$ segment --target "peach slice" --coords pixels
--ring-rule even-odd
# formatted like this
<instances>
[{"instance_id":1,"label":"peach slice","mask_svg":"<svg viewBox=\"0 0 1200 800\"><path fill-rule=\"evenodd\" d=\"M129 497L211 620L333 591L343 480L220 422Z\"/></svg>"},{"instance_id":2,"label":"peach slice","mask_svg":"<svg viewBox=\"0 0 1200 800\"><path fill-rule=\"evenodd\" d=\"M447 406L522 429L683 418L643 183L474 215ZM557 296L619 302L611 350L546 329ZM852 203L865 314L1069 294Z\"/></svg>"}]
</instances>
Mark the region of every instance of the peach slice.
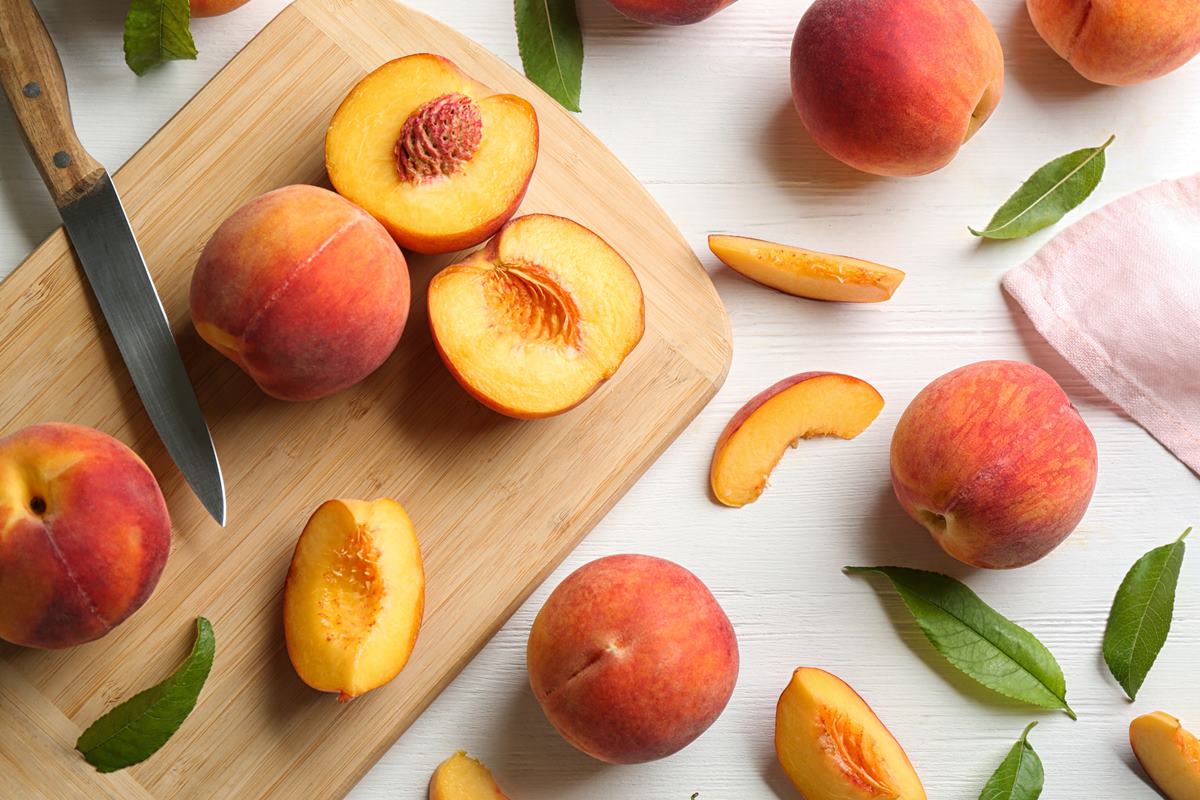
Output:
<instances>
[{"instance_id":1,"label":"peach slice","mask_svg":"<svg viewBox=\"0 0 1200 800\"><path fill-rule=\"evenodd\" d=\"M1200 800L1200 743L1194 735L1182 727L1178 719L1162 711L1157 711L1137 717L1132 721L1129 732L1131 745L1136 757L1148 775L1169 800Z\"/></svg>"},{"instance_id":2,"label":"peach slice","mask_svg":"<svg viewBox=\"0 0 1200 800\"><path fill-rule=\"evenodd\" d=\"M919 777L901 746L864 700L847 684L832 674L816 668L798 668L777 704L775 739L776 754L786 774L807 800L925 800L926 795Z\"/></svg>"},{"instance_id":3,"label":"peach slice","mask_svg":"<svg viewBox=\"0 0 1200 800\"><path fill-rule=\"evenodd\" d=\"M481 250L435 275L428 288L428 310L434 341L450 371L468 392L493 410L518 418L537 418L561 413L580 403L613 374L644 335L644 305L640 282L623 257L592 231L568 219L536 213L512 220Z\"/></svg>"},{"instance_id":4,"label":"peach slice","mask_svg":"<svg viewBox=\"0 0 1200 800\"><path fill-rule=\"evenodd\" d=\"M470 758L465 752L459 751L441 764L433 774L429 789L429 800L509 800L497 785L489 769L478 760Z\"/></svg>"},{"instance_id":5,"label":"peach slice","mask_svg":"<svg viewBox=\"0 0 1200 800\"><path fill-rule=\"evenodd\" d=\"M299 538L287 577L284 594L284 628L288 653L298 675L306 684L321 691L337 692L342 703L389 682L404 668L415 644L423 614L425 581L421 554L413 526L402 505L390 499L367 501L341 499L324 502L312 515Z\"/></svg>"},{"instance_id":6,"label":"peach slice","mask_svg":"<svg viewBox=\"0 0 1200 800\"><path fill-rule=\"evenodd\" d=\"M849 440L863 432L877 417L884 405L883 398L870 384L848 375L824 372L806 372L781 380L752 398L731 419L717 441L710 472L710 482L715 498L725 506L740 507L756 500L765 488L769 475L789 446L795 447L800 440L817 436L835 436Z\"/></svg>"},{"instance_id":7,"label":"peach slice","mask_svg":"<svg viewBox=\"0 0 1200 800\"><path fill-rule=\"evenodd\" d=\"M432 54L415 54L388 62L359 81L336 111L326 135L326 166L330 181L338 192L376 217L401 246L422 253L445 253L473 246L488 238L515 212L523 197L537 161L539 136L535 109L525 100L512 94L498 94L464 74L449 60Z\"/></svg>"},{"instance_id":8,"label":"peach slice","mask_svg":"<svg viewBox=\"0 0 1200 800\"><path fill-rule=\"evenodd\" d=\"M761 284L795 296L819 300L862 303L880 302L889 299L906 276L904 272L894 268L845 256L828 254L753 238L729 235L710 235L708 239L710 249L723 263L744 276Z\"/></svg>"}]
</instances>

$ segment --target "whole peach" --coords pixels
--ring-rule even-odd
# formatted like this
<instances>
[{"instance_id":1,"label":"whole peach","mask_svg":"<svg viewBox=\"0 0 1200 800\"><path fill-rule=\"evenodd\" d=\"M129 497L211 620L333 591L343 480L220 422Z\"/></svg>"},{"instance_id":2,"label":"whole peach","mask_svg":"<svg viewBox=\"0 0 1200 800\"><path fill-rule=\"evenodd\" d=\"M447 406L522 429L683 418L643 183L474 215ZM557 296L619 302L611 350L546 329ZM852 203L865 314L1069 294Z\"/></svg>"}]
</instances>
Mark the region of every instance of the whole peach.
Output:
<instances>
[{"instance_id":1,"label":"whole peach","mask_svg":"<svg viewBox=\"0 0 1200 800\"><path fill-rule=\"evenodd\" d=\"M266 393L283 400L308 400L331 395L360 381L382 364L395 348L406 322L411 297L405 257L380 223L360 208L326 189L298 184L278 189L248 202L220 225L205 248L192 278L190 300L193 321L200 336L241 367Z\"/></svg>"},{"instance_id":2,"label":"whole peach","mask_svg":"<svg viewBox=\"0 0 1200 800\"><path fill-rule=\"evenodd\" d=\"M612 6L631 19L648 24L661 25L683 25L695 23L705 19L732 4L736 0L609 0Z\"/></svg>"},{"instance_id":3,"label":"whole peach","mask_svg":"<svg viewBox=\"0 0 1200 800\"><path fill-rule=\"evenodd\" d=\"M190 0L190 12L192 17L208 17L220 15L233 10L245 4L248 0Z\"/></svg>"},{"instance_id":4,"label":"whole peach","mask_svg":"<svg viewBox=\"0 0 1200 800\"><path fill-rule=\"evenodd\" d=\"M100 638L142 606L155 588L169 554L172 523L155 477L137 455L114 438L90 428L58 422L30 426L0 440L0 638L19 645L42 648L63 648Z\"/></svg>"},{"instance_id":5,"label":"whole peach","mask_svg":"<svg viewBox=\"0 0 1200 800\"><path fill-rule=\"evenodd\" d=\"M1003 86L1003 55L997 35L985 16L971 0L816 0L801 19L793 40L791 55L792 95L801 120L816 143L834 157L858 169L881 175L907 176L929 173L950 163L961 146L984 124L1000 100Z\"/></svg>"},{"instance_id":6,"label":"whole peach","mask_svg":"<svg viewBox=\"0 0 1200 800\"><path fill-rule=\"evenodd\" d=\"M1027 6L1035 28L1056 53L1067 61L1084 77L1096 83L1115 85L1135 84L1165 75L1183 65L1200 52L1200 3L1195 0L1027 0Z\"/></svg>"},{"instance_id":7,"label":"whole peach","mask_svg":"<svg viewBox=\"0 0 1200 800\"><path fill-rule=\"evenodd\" d=\"M566 578L550 596L534 621L528 642L527 661L531 687L550 722L568 742L585 753L608 763L639 763L670 756L693 741L716 720L729 700L738 674L738 649L733 627L713 596L696 576L670 561L639 555L617 555L590 562Z\"/></svg>"},{"instance_id":8,"label":"whole peach","mask_svg":"<svg viewBox=\"0 0 1200 800\"><path fill-rule=\"evenodd\" d=\"M952 556L970 565L991 568L1012 568L1027 565L1047 555L1075 529L1088 507L1097 476L1097 450L1090 430L1052 377L1033 365L1010 361L984 361L959 368L933 381L916 396L900 418L891 444L891 472L894 491L908 515L928 528L937 542Z\"/></svg>"}]
</instances>

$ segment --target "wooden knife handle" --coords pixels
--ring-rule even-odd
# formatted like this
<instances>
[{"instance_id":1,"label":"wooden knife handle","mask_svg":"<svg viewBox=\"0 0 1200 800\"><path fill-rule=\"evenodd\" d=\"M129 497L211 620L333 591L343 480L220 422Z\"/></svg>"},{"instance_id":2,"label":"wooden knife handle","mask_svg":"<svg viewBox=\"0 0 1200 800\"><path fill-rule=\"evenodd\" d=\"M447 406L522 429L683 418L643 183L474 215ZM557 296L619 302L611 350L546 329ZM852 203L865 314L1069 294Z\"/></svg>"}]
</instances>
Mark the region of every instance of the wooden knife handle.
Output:
<instances>
[{"instance_id":1,"label":"wooden knife handle","mask_svg":"<svg viewBox=\"0 0 1200 800\"><path fill-rule=\"evenodd\" d=\"M103 167L87 153L78 139L72 122L65 78L57 50L31 0L0 0L0 82L16 117L35 162L58 207L62 208L89 191L104 173Z\"/></svg>"}]
</instances>

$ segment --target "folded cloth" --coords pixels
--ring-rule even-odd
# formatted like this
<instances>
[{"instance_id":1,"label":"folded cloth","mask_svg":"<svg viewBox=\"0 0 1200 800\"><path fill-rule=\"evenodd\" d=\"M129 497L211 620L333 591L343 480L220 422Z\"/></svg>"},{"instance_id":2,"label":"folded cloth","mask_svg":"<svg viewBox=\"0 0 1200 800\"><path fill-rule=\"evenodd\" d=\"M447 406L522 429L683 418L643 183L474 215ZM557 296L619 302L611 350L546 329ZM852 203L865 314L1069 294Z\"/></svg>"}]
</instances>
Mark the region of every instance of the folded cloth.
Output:
<instances>
[{"instance_id":1,"label":"folded cloth","mask_svg":"<svg viewBox=\"0 0 1200 800\"><path fill-rule=\"evenodd\" d=\"M1195 472L1200 475L1200 175L1157 184L1124 197L1083 218L1057 236L1021 266L1010 271L1003 280L1004 288L1019 302L1041 335L1101 392L1118 405Z\"/></svg>"}]
</instances>

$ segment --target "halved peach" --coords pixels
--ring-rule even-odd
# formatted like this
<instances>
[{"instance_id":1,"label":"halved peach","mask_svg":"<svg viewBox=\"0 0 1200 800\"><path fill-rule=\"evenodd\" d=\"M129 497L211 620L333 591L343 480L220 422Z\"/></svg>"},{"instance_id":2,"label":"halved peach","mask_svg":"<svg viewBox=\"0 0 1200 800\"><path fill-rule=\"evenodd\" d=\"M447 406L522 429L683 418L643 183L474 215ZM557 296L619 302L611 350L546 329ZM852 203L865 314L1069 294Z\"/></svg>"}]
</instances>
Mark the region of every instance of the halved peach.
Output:
<instances>
[{"instance_id":1,"label":"halved peach","mask_svg":"<svg viewBox=\"0 0 1200 800\"><path fill-rule=\"evenodd\" d=\"M509 800L497 785L489 769L479 761L471 758L465 752L459 751L441 764L433 774L429 790L429 800Z\"/></svg>"},{"instance_id":2,"label":"halved peach","mask_svg":"<svg viewBox=\"0 0 1200 800\"><path fill-rule=\"evenodd\" d=\"M636 276L622 256L592 231L570 220L542 213L512 219L484 248L437 274L428 287L428 310L434 341L449 369L468 392L495 411L518 418L545 417L566 411L584 400L615 371L640 340L644 330L643 292Z\"/></svg>"},{"instance_id":3,"label":"halved peach","mask_svg":"<svg viewBox=\"0 0 1200 800\"><path fill-rule=\"evenodd\" d=\"M432 54L415 54L388 62L359 81L335 112L326 136L326 167L331 183L338 192L376 217L402 246L421 253L445 253L473 246L488 238L517 210L536 164L539 140L538 123L533 107L519 96L497 93L470 78L447 59Z\"/></svg>"},{"instance_id":4,"label":"halved peach","mask_svg":"<svg viewBox=\"0 0 1200 800\"><path fill-rule=\"evenodd\" d=\"M776 754L786 774L807 800L925 800L926 795L919 777L901 746L868 705L850 686L832 674L816 668L798 668L777 704L775 739Z\"/></svg>"},{"instance_id":5,"label":"halved peach","mask_svg":"<svg viewBox=\"0 0 1200 800\"><path fill-rule=\"evenodd\" d=\"M401 504L389 499L368 501L339 499L325 502L312 515L299 538L287 577L284 595L284 628L288 653L298 675L306 684L321 691L336 692L343 703L390 681L404 668L414 647L422 619L424 603L424 569L415 529Z\"/></svg>"},{"instance_id":6,"label":"halved peach","mask_svg":"<svg viewBox=\"0 0 1200 800\"><path fill-rule=\"evenodd\" d=\"M708 237L710 249L723 263L751 280L792 295L819 300L864 303L880 302L889 299L906 276L902 270L846 256L829 254L747 237L714 234Z\"/></svg>"},{"instance_id":7,"label":"halved peach","mask_svg":"<svg viewBox=\"0 0 1200 800\"><path fill-rule=\"evenodd\" d=\"M1182 727L1178 719L1162 711L1157 711L1137 717L1132 721L1129 732L1131 745L1136 757L1148 775L1169 800L1200 800L1200 743L1194 735Z\"/></svg>"},{"instance_id":8,"label":"halved peach","mask_svg":"<svg viewBox=\"0 0 1200 800\"><path fill-rule=\"evenodd\" d=\"M835 436L845 439L855 438L871 424L883 408L883 398L870 384L848 375L824 372L806 372L781 380L752 398L732 417L717 441L710 472L710 482L715 498L725 506L740 507L756 500L764 489L770 474L788 447L795 447L800 440L817 436Z\"/></svg>"}]
</instances>

